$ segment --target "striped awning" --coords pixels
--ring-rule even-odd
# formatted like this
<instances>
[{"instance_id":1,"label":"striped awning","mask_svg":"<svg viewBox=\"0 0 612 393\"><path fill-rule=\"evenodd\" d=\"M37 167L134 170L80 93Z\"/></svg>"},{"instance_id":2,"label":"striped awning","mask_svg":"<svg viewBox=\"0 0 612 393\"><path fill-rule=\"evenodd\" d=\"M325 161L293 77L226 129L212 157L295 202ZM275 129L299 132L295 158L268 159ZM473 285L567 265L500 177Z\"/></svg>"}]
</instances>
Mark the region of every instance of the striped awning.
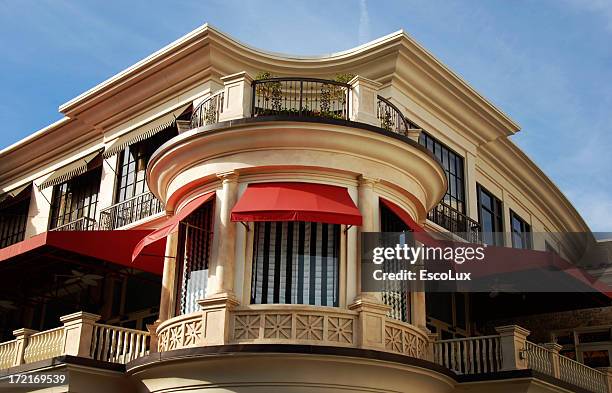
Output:
<instances>
[{"instance_id":1,"label":"striped awning","mask_svg":"<svg viewBox=\"0 0 612 393\"><path fill-rule=\"evenodd\" d=\"M62 183L70 179L80 175L90 170L98 167L102 165L102 149L94 152L56 170L45 180L39 185L39 189L42 189Z\"/></svg>"},{"instance_id":2,"label":"striped awning","mask_svg":"<svg viewBox=\"0 0 612 393\"><path fill-rule=\"evenodd\" d=\"M12 202L20 200L27 195L30 195L31 193L32 182L28 182L28 183L13 189L6 192L0 193L0 207L6 206L13 203Z\"/></svg>"},{"instance_id":3,"label":"striped awning","mask_svg":"<svg viewBox=\"0 0 612 393\"><path fill-rule=\"evenodd\" d=\"M104 159L110 157L120 152L126 147L146 139L174 125L177 118L187 110L192 104L189 103L174 110L125 134L120 136L111 143L105 150L103 154Z\"/></svg>"}]
</instances>

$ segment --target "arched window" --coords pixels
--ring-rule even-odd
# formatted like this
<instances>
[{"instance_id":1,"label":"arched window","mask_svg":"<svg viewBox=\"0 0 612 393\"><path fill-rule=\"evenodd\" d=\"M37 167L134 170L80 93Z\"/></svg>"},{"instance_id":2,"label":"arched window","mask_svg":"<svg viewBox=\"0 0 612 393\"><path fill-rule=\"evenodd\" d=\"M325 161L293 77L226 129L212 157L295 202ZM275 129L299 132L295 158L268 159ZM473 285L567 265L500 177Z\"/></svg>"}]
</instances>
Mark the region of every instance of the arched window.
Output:
<instances>
[{"instance_id":1,"label":"arched window","mask_svg":"<svg viewBox=\"0 0 612 393\"><path fill-rule=\"evenodd\" d=\"M254 245L252 271L251 304L304 304L324 306L338 306L340 225L312 222L282 222L255 222Z\"/></svg>"}]
</instances>

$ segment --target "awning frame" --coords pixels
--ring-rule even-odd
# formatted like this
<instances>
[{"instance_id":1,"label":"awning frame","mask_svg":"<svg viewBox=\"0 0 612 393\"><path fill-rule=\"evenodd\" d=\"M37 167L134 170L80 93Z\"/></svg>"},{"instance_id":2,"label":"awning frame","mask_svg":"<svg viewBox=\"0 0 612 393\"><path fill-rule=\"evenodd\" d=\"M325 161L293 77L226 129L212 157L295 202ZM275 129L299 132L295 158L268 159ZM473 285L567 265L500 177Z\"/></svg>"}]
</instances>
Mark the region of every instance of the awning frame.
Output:
<instances>
[{"instance_id":1,"label":"awning frame","mask_svg":"<svg viewBox=\"0 0 612 393\"><path fill-rule=\"evenodd\" d=\"M231 213L231 220L235 222L293 221L299 221L318 222L330 224L349 225L362 225L362 218L361 213L345 187L327 184L303 182L263 182L249 184L246 190L233 207Z\"/></svg>"},{"instance_id":2,"label":"awning frame","mask_svg":"<svg viewBox=\"0 0 612 393\"><path fill-rule=\"evenodd\" d=\"M102 165L102 155L103 149L99 149L91 153L57 169L39 185L36 185L40 190L63 183L69 180L85 173Z\"/></svg>"},{"instance_id":3,"label":"awning frame","mask_svg":"<svg viewBox=\"0 0 612 393\"><path fill-rule=\"evenodd\" d=\"M155 119L128 132L117 137L105 150L103 154L103 158L109 158L114 155L117 154L127 147L147 139L175 125L178 117L180 117L193 103L188 103Z\"/></svg>"}]
</instances>

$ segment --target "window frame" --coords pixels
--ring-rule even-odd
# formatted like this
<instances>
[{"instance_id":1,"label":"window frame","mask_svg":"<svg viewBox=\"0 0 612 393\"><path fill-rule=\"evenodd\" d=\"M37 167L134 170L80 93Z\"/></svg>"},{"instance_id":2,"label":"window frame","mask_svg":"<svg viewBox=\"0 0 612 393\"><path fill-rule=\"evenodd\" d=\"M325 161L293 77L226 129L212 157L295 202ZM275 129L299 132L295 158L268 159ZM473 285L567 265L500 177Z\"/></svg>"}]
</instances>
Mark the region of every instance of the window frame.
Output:
<instances>
[{"instance_id":1,"label":"window frame","mask_svg":"<svg viewBox=\"0 0 612 393\"><path fill-rule=\"evenodd\" d=\"M448 186L441 202L447 205L463 214L466 214L468 201L468 196L466 193L465 157L460 154L427 132L422 131L420 135L418 143L425 148L439 160L447 178ZM458 194L458 186L461 190L461 198L457 195L452 195L453 187L451 187L451 179L454 179L455 193ZM460 161L461 170L460 177L458 176L457 165L457 160ZM438 146L440 150L440 158L436 152ZM429 146L431 140L432 150ZM454 166L454 172L451 171ZM454 161L454 165L450 164ZM446 166L448 163L448 171Z\"/></svg>"},{"instance_id":2,"label":"window frame","mask_svg":"<svg viewBox=\"0 0 612 393\"><path fill-rule=\"evenodd\" d=\"M250 244L250 261L249 265L250 277L245 298L250 305L279 304L286 304L325 307L341 307L343 300L342 292L344 287L342 281L344 276L342 251L343 237L342 225L317 222L293 221L278 221L262 222L254 222ZM312 225L317 225L317 231L324 235L323 226L329 226L326 235L332 252L327 254L327 262L336 260L336 266L332 268L334 276L325 281L316 281L316 264L310 263L322 256L322 244L310 243L312 237L308 238L308 233L312 234ZM265 245L266 234L264 229L269 226L268 243L269 248L272 240L276 242L279 230L275 230L279 224L287 224L287 232L280 228L282 242L280 247L275 244L275 249L263 250L264 255L268 255L267 270L262 264L262 276L266 270L268 281L261 280L261 291L258 292L257 262L259 242L258 238L259 234L258 230L262 231ZM288 256L282 247L289 237L289 228L291 224L293 232L291 236L293 245L291 271L309 271L307 280L304 273L302 282L293 283L292 277L287 276L287 260L283 261L285 266L285 276L281 275L283 269L276 270L276 260L271 254L275 253L277 248L281 248L281 259ZM329 303L329 297L323 296L323 290L331 284L334 289ZM286 285L284 287L274 288L274 281L283 284L283 277L286 283L291 278L291 286ZM308 265L302 263L300 268L300 254L308 258ZM274 267L275 276L270 280L270 267ZM304 244L300 244L300 237L302 237L302 229L303 225ZM314 248L318 253L313 255L309 252ZM304 292L308 285L308 295ZM272 301L267 300L272 294ZM310 290L318 288L317 292ZM305 250L309 243L309 250ZM307 223L310 227L306 228Z\"/></svg>"},{"instance_id":3,"label":"window frame","mask_svg":"<svg viewBox=\"0 0 612 393\"><path fill-rule=\"evenodd\" d=\"M513 248L528 249L533 249L533 243L531 225L525 220L515 212L511 209L509 209L510 217L510 225L511 243ZM517 244L515 242L515 234L521 238L521 242L525 245L522 247L517 247ZM515 219L519 223L521 231L515 231L514 224Z\"/></svg>"},{"instance_id":4,"label":"window frame","mask_svg":"<svg viewBox=\"0 0 612 393\"><path fill-rule=\"evenodd\" d=\"M146 193L150 191L146 179L146 169L153 153L162 145L169 140L178 135L178 130L175 124L147 138L136 143L129 144L116 154L117 158L115 169L115 177L113 195L113 204L118 204L130 199ZM131 151L137 148L141 150L138 156L145 160L142 181L143 184L142 191L136 192L136 184L141 182L135 180L139 171L137 171L138 157L134 161L134 171L129 171L130 161L132 156ZM122 179L129 176L131 173L134 177L134 181L124 187L122 185ZM125 194L121 196L122 189L127 190L129 187L132 191L130 196L126 197ZM127 164L123 161L129 153ZM124 175L124 170L127 166L128 173Z\"/></svg>"},{"instance_id":5,"label":"window frame","mask_svg":"<svg viewBox=\"0 0 612 393\"><path fill-rule=\"evenodd\" d=\"M496 197L496 195L491 192L479 183L477 183L476 186L477 208L478 212L478 222L480 226L484 242L484 233L489 233L484 227L483 222L483 215L482 213L483 209L487 210L492 216L493 220L494 230L490 232L494 234L492 236L493 242L493 246L505 246L505 240L503 234L505 225L504 212L504 204L502 200ZM482 206L481 196L482 192L487 195L495 205L491 210ZM495 210L499 210L496 214Z\"/></svg>"},{"instance_id":6,"label":"window frame","mask_svg":"<svg viewBox=\"0 0 612 393\"><path fill-rule=\"evenodd\" d=\"M9 204L0 208L0 248L4 248L24 240L28 222L29 207L30 205L31 197L29 196L25 198L21 198L17 201L13 201ZM13 219L5 219L5 217L13 217Z\"/></svg>"},{"instance_id":7,"label":"window frame","mask_svg":"<svg viewBox=\"0 0 612 393\"><path fill-rule=\"evenodd\" d=\"M97 218L100 187L102 178L102 167L98 167L54 186L53 187L49 213L49 218L47 228L51 230L73 222L81 218L85 217L97 222ZM78 198L75 205L74 196L75 192L79 198ZM70 205L70 211L67 212L66 205ZM62 187L66 187L66 191L60 191ZM76 212L76 218L72 217ZM89 201L85 205L85 200Z\"/></svg>"}]
</instances>

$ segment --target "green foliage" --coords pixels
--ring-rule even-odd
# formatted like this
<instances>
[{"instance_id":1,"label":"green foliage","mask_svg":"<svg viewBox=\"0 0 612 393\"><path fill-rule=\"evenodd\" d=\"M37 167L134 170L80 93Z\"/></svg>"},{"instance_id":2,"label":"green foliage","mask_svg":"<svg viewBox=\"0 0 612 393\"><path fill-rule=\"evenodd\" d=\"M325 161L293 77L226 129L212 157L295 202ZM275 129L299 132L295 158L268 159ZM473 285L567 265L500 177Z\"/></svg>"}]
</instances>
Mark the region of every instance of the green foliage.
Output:
<instances>
[{"instance_id":1,"label":"green foliage","mask_svg":"<svg viewBox=\"0 0 612 393\"><path fill-rule=\"evenodd\" d=\"M261 71L257 73L254 78L256 80L260 80L269 79L275 77L275 76L268 71Z\"/></svg>"},{"instance_id":2,"label":"green foliage","mask_svg":"<svg viewBox=\"0 0 612 393\"><path fill-rule=\"evenodd\" d=\"M357 75L350 73L343 73L341 74L337 74L335 77L335 81L343 83L347 83L355 77Z\"/></svg>"}]
</instances>

